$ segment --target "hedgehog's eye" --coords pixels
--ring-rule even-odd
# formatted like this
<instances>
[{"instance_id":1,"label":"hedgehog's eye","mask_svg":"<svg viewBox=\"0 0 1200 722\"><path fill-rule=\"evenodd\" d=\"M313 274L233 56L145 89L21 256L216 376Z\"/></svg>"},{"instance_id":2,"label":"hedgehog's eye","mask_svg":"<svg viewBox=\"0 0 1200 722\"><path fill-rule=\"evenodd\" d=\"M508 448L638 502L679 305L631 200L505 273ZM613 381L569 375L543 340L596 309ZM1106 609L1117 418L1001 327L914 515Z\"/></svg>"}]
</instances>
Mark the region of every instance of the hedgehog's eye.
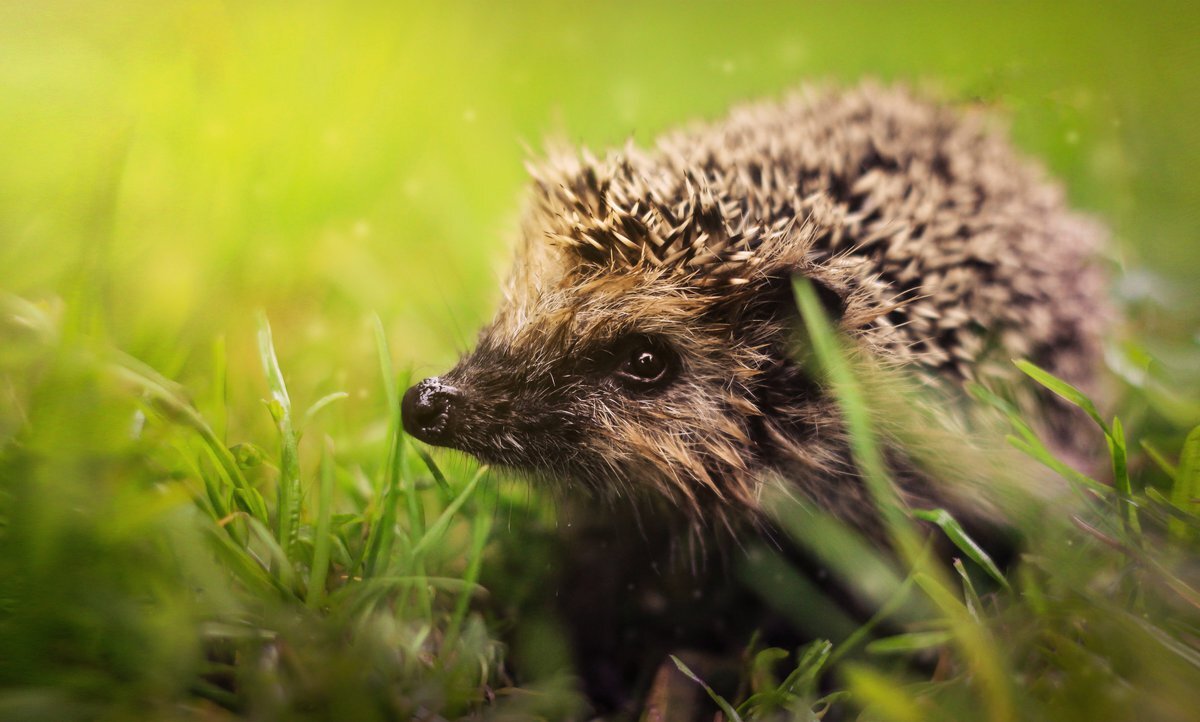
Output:
<instances>
[{"instance_id":1,"label":"hedgehog's eye","mask_svg":"<svg viewBox=\"0 0 1200 722\"><path fill-rule=\"evenodd\" d=\"M616 376L624 385L642 390L658 387L669 381L673 374L675 365L673 353L663 344L649 338L635 338L625 343L619 356L619 365L616 370Z\"/></svg>"}]
</instances>

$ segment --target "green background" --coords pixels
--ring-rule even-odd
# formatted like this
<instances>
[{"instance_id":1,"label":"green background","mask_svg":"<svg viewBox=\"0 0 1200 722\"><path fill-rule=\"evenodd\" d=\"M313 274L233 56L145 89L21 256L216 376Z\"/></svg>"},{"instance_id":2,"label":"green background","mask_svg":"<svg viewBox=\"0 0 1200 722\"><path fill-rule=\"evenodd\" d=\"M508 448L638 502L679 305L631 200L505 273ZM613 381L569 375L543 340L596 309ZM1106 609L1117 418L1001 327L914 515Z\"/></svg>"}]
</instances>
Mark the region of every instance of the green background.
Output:
<instances>
[{"instance_id":1,"label":"green background","mask_svg":"<svg viewBox=\"0 0 1200 722\"><path fill-rule=\"evenodd\" d=\"M1200 265L1200 96L1197 4L1011 3L617 3L7 2L0 15L0 288L34 299L82 297L118 345L169 374L189 377L215 337L227 336L233 369L253 360L253 309L265 309L279 332L283 364L317 384L325 373L334 382L371 370L370 314L380 313L399 348L397 362L434 374L467 344L494 304L520 206L525 162L551 135L600 150L632 138L644 143L675 123L718 115L731 103L780 93L804 81L902 80L959 100L981 99L1010 118L1016 141L1066 180L1073 200L1109 221L1119 240L1115 254L1140 270L1120 287L1135 295L1175 290L1175 305L1195 307L1194 276Z\"/></svg>"}]
</instances>

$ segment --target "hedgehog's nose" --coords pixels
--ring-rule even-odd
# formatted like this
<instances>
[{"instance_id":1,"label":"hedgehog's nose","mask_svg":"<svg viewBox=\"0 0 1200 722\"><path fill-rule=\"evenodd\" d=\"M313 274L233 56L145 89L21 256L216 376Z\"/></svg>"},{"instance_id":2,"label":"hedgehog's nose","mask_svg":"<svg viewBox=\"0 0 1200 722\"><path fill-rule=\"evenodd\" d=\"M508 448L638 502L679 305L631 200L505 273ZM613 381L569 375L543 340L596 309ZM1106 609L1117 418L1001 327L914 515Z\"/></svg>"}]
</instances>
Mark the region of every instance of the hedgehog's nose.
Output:
<instances>
[{"instance_id":1,"label":"hedgehog's nose","mask_svg":"<svg viewBox=\"0 0 1200 722\"><path fill-rule=\"evenodd\" d=\"M405 394L401 405L403 426L406 432L420 440L435 445L446 445L452 437L456 412L461 396L459 390L445 384L439 378L435 377L426 379L410 388Z\"/></svg>"}]
</instances>

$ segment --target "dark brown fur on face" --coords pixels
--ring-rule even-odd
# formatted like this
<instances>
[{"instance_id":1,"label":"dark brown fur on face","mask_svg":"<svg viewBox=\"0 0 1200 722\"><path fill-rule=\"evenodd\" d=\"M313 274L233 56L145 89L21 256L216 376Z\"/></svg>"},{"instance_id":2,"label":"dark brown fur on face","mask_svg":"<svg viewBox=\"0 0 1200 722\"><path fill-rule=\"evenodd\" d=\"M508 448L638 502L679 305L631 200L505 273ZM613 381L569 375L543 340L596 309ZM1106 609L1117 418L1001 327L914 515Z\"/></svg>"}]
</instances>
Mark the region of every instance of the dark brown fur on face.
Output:
<instances>
[{"instance_id":1,"label":"dark brown fur on face","mask_svg":"<svg viewBox=\"0 0 1200 722\"><path fill-rule=\"evenodd\" d=\"M1066 210L1061 190L986 128L983 117L923 102L905 91L869 86L850 91L803 91L780 102L741 107L721 121L665 135L651 151L630 147L601 159L562 152L533 170L535 180L504 302L474 351L442 378L426 380L406 396L404 421L417 438L466 451L484 460L610 495L658 498L697 523L733 524L758 515L765 486L778 477L809 501L864 529L874 522L847 449L836 407L792 356L796 320L789 279L806 276L821 290L841 328L870 357L907 368L943 387L1012 376L1012 358L1027 358L1076 384L1090 384L1103 306L1101 275L1093 259L1101 234L1095 226ZM938 503L941 497L920 474L901 473L901 492L914 502ZM1069 447L1070 428L1053 429Z\"/></svg>"}]
</instances>

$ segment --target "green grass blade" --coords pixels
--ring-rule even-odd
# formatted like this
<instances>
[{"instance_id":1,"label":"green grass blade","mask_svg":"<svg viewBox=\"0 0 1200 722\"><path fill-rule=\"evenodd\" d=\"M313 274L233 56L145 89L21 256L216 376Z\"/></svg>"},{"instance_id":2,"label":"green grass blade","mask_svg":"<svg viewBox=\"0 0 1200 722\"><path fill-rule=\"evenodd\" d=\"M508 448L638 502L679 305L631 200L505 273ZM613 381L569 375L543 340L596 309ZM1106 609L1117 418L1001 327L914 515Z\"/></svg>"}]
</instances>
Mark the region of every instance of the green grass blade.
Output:
<instances>
[{"instance_id":1,"label":"green grass blade","mask_svg":"<svg viewBox=\"0 0 1200 722\"><path fill-rule=\"evenodd\" d=\"M443 535L460 508L470 499L478 485L489 469L487 465L482 465L462 491L443 511L412 549L411 554L414 559L420 558L429 547Z\"/></svg>"},{"instance_id":2,"label":"green grass blade","mask_svg":"<svg viewBox=\"0 0 1200 722\"><path fill-rule=\"evenodd\" d=\"M317 521L313 540L314 546L306 599L309 608L318 609L324 600L326 580L328 573L332 539L330 531L332 514L334 483L334 447L332 439L325 437L325 447L320 466L320 483L317 502Z\"/></svg>"},{"instance_id":3,"label":"green grass blade","mask_svg":"<svg viewBox=\"0 0 1200 722\"><path fill-rule=\"evenodd\" d=\"M252 488L245 478L232 453L175 383L163 377L154 369L132 357L118 352L113 352L107 370L112 377L138 389L155 412L166 419L192 429L201 439L206 449L233 488L247 490ZM267 513L265 509L248 510L256 516ZM259 516L260 520L267 522L266 516Z\"/></svg>"},{"instance_id":4,"label":"green grass blade","mask_svg":"<svg viewBox=\"0 0 1200 722\"><path fill-rule=\"evenodd\" d=\"M1186 437L1181 451L1178 471L1174 478L1170 499L1174 506L1194 518L1197 514L1197 501L1200 497L1200 426L1196 426ZM1176 538L1184 538L1186 528L1180 520L1174 519L1170 522L1169 531Z\"/></svg>"},{"instance_id":5,"label":"green grass blade","mask_svg":"<svg viewBox=\"0 0 1200 722\"><path fill-rule=\"evenodd\" d=\"M475 586L481 573L484 549L492 527L492 515L477 511L472 521L472 536L467 567L463 576L463 583ZM458 599L446 632L446 639L450 641L442 648L449 650L453 648L453 640L457 640L470 605L471 593L470 589L464 589Z\"/></svg>"},{"instance_id":6,"label":"green grass blade","mask_svg":"<svg viewBox=\"0 0 1200 722\"><path fill-rule=\"evenodd\" d=\"M928 722L928 712L910 692L897 682L882 673L864 665L846 664L845 673L852 696L865 710L863 719L878 720L886 720L890 722Z\"/></svg>"},{"instance_id":7,"label":"green grass blade","mask_svg":"<svg viewBox=\"0 0 1200 722\"><path fill-rule=\"evenodd\" d=\"M854 634L856 624L843 605L836 603L822 592L820 583L803 573L773 549L766 546L753 549L753 553L745 554L734 570L739 583L759 596L766 605L777 612L792 625L809 633L840 641Z\"/></svg>"},{"instance_id":8,"label":"green grass blade","mask_svg":"<svg viewBox=\"0 0 1200 722\"><path fill-rule=\"evenodd\" d=\"M285 410L290 413L291 409L291 403L278 361L273 343L272 334L268 319L265 314L260 313L257 339L260 358L273 399Z\"/></svg>"},{"instance_id":9,"label":"green grass blade","mask_svg":"<svg viewBox=\"0 0 1200 722\"><path fill-rule=\"evenodd\" d=\"M831 667L856 648L884 621L890 617L905 604L912 589L915 584L915 578L911 573L900 585L890 599L885 602L870 618L839 644L832 652L827 661L827 666Z\"/></svg>"},{"instance_id":10,"label":"green grass blade","mask_svg":"<svg viewBox=\"0 0 1200 722\"><path fill-rule=\"evenodd\" d=\"M217 524L213 524L208 530L216 556L227 564L229 570L249 592L262 596L286 595L289 591L259 563L257 559L244 548L233 540L230 535Z\"/></svg>"},{"instance_id":11,"label":"green grass blade","mask_svg":"<svg viewBox=\"0 0 1200 722\"><path fill-rule=\"evenodd\" d=\"M477 584L468 584L462 579L421 575L411 575L393 576L383 575L346 585L329 595L327 602L331 615L343 620L354 617L368 610L382 606L391 606L390 600L395 594L408 592L415 588L434 589L452 594L456 593L474 596L486 596L487 590Z\"/></svg>"},{"instance_id":12,"label":"green grass blade","mask_svg":"<svg viewBox=\"0 0 1200 722\"><path fill-rule=\"evenodd\" d=\"M1123 428L1119 418L1114 417L1110 432L1107 439L1112 464L1114 484L1117 494L1123 524L1128 535L1133 535L1128 541L1133 544L1140 545L1141 527L1136 505L1133 499L1131 480L1128 472L1127 453Z\"/></svg>"},{"instance_id":13,"label":"green grass blade","mask_svg":"<svg viewBox=\"0 0 1200 722\"><path fill-rule=\"evenodd\" d=\"M791 655L787 650L773 647L761 650L754 654L750 661L749 670L750 689L757 693L765 693L775 697L781 685L775 674L775 670L779 663ZM751 705L744 703L738 707L740 713L746 712ZM747 646L747 654L753 650L754 644Z\"/></svg>"},{"instance_id":14,"label":"green grass blade","mask_svg":"<svg viewBox=\"0 0 1200 722\"><path fill-rule=\"evenodd\" d=\"M720 708L726 719L732 722L742 722L742 718L730 703L718 694L675 655L670 655L671 659L681 673L702 687L715 704Z\"/></svg>"},{"instance_id":15,"label":"green grass blade","mask_svg":"<svg viewBox=\"0 0 1200 722\"><path fill-rule=\"evenodd\" d=\"M271 399L268 405L280 435L281 445L281 458L277 494L277 538L285 553L284 560L290 565L296 558L301 510L302 493L299 469L298 438L293 425L291 403L274 348L270 326L265 314L259 314L258 344L260 357L271 394Z\"/></svg>"},{"instance_id":16,"label":"green grass blade","mask_svg":"<svg viewBox=\"0 0 1200 722\"><path fill-rule=\"evenodd\" d=\"M242 489L236 488L232 490L232 498L240 504L237 504L245 510L257 510L249 513L255 518L260 520L266 517L268 513L265 502L261 494L257 489L251 488Z\"/></svg>"},{"instance_id":17,"label":"green grass blade","mask_svg":"<svg viewBox=\"0 0 1200 722\"><path fill-rule=\"evenodd\" d=\"M926 592L934 602L944 611L948 613L955 613L961 610L965 611L964 603L958 599L937 579L927 574L914 572L914 580L917 586Z\"/></svg>"},{"instance_id":18,"label":"green grass blade","mask_svg":"<svg viewBox=\"0 0 1200 722\"><path fill-rule=\"evenodd\" d=\"M387 573L380 565L386 565L390 559L395 537L395 530L400 490L401 466L404 447L404 436L401 424L398 393L388 343L381 319L375 316L375 335L380 368L388 410L388 451L383 473L375 492L376 508L369 530L362 567L364 577Z\"/></svg>"},{"instance_id":19,"label":"green grass blade","mask_svg":"<svg viewBox=\"0 0 1200 722\"><path fill-rule=\"evenodd\" d=\"M382 372L385 397L389 410L396 408L399 403L399 396L396 381L394 376L390 350L382 320L377 314L374 318L374 330L378 357Z\"/></svg>"},{"instance_id":20,"label":"green grass blade","mask_svg":"<svg viewBox=\"0 0 1200 722\"><path fill-rule=\"evenodd\" d=\"M269 566L273 573L278 578L280 586L290 594L295 595L295 571L287 556L286 551L280 542L274 536L269 526L248 515L245 518L252 534L266 549L269 554Z\"/></svg>"},{"instance_id":21,"label":"green grass blade","mask_svg":"<svg viewBox=\"0 0 1200 722\"><path fill-rule=\"evenodd\" d=\"M1057 458L1038 439L1032 441L1009 434L1006 439L1010 445L1054 471L1069 481L1082 492L1092 497L1107 499L1112 493L1112 489L1096 480L1076 470Z\"/></svg>"},{"instance_id":22,"label":"green grass blade","mask_svg":"<svg viewBox=\"0 0 1200 722\"><path fill-rule=\"evenodd\" d=\"M1070 481L1083 492L1087 492L1091 495L1106 498L1111 494L1111 488L1077 471L1057 458L1048 450L1034 431L1020 416L1019 412L1011 404L980 384L970 382L966 387L969 394L974 398L1004 413L1018 436L1010 436L1006 438L1012 446Z\"/></svg>"},{"instance_id":23,"label":"green grass blade","mask_svg":"<svg viewBox=\"0 0 1200 722\"><path fill-rule=\"evenodd\" d=\"M429 453L422 447L414 444L414 448L420 458L430 472L438 486L447 497L453 492L446 478Z\"/></svg>"},{"instance_id":24,"label":"green grass blade","mask_svg":"<svg viewBox=\"0 0 1200 722\"><path fill-rule=\"evenodd\" d=\"M796 298L811 343L817 359L832 385L832 389L839 403L850 438L853 455L877 508L887 525L888 530L906 559L915 559L919 555L920 545L906 517L903 504L893 486L885 467L882 454L875 440L875 435L867 404L861 388L850 369L840 348L838 339L826 316L815 290L807 279L798 278L793 282Z\"/></svg>"},{"instance_id":25,"label":"green grass blade","mask_svg":"<svg viewBox=\"0 0 1200 722\"><path fill-rule=\"evenodd\" d=\"M1160 470L1170 478L1174 482L1176 481L1179 469L1167 459L1161 450L1148 439L1141 439L1139 443L1141 447Z\"/></svg>"},{"instance_id":26,"label":"green grass blade","mask_svg":"<svg viewBox=\"0 0 1200 722\"><path fill-rule=\"evenodd\" d=\"M301 433L310 425L314 417L322 410L326 407L335 402L349 397L348 393L340 391L331 393L319 399L310 406L303 415L302 422L299 428Z\"/></svg>"},{"instance_id":27,"label":"green grass blade","mask_svg":"<svg viewBox=\"0 0 1200 722\"><path fill-rule=\"evenodd\" d=\"M217 465L217 471L211 473L203 467L201 457L193 453L193 447L189 444L179 441L173 445L182 461L190 472L203 483L203 494L198 489L195 494L195 502L214 521L220 522L230 513L230 509L225 500L225 492L229 486L228 480L224 478Z\"/></svg>"},{"instance_id":28,"label":"green grass blade","mask_svg":"<svg viewBox=\"0 0 1200 722\"><path fill-rule=\"evenodd\" d=\"M787 691L806 696L815 694L818 682L823 671L829 667L832 659L833 645L829 640L815 640L798 652L798 660L795 668L782 683L781 687Z\"/></svg>"},{"instance_id":29,"label":"green grass blade","mask_svg":"<svg viewBox=\"0 0 1200 722\"><path fill-rule=\"evenodd\" d=\"M1144 614L1132 614L1122 609L1117 613L1124 617L1124 620L1142 629L1148 637L1158 644L1162 650L1179 658L1196 670L1200 670L1200 652L1193 646L1172 637L1161 628L1145 618Z\"/></svg>"},{"instance_id":30,"label":"green grass blade","mask_svg":"<svg viewBox=\"0 0 1200 722\"><path fill-rule=\"evenodd\" d=\"M386 565L391 556L391 551L394 543L398 501L400 493L399 482L399 464L396 460L402 452L403 440L401 432L395 427L389 441L389 453L381 492L377 496L377 511L370 527L363 567L364 578L386 572L380 565Z\"/></svg>"},{"instance_id":31,"label":"green grass blade","mask_svg":"<svg viewBox=\"0 0 1200 722\"><path fill-rule=\"evenodd\" d=\"M954 569L962 581L963 597L966 607L972 618L978 622L981 618L983 611L982 603L971 579L964 565L961 560L956 558L951 562Z\"/></svg>"},{"instance_id":32,"label":"green grass blade","mask_svg":"<svg viewBox=\"0 0 1200 722\"><path fill-rule=\"evenodd\" d=\"M1110 434L1110 428L1101 416L1091 400L1082 392L1072 385L1058 378L1028 361L1024 360L1014 360L1013 362L1020 370L1040 384L1065 400L1086 412L1103 431L1106 435Z\"/></svg>"},{"instance_id":33,"label":"green grass blade","mask_svg":"<svg viewBox=\"0 0 1200 722\"><path fill-rule=\"evenodd\" d=\"M979 544L973 540L957 520L947 511L943 509L914 510L913 515L917 518L931 523L939 527L955 546L1006 589L1011 589L1007 580L991 558Z\"/></svg>"},{"instance_id":34,"label":"green grass blade","mask_svg":"<svg viewBox=\"0 0 1200 722\"><path fill-rule=\"evenodd\" d=\"M219 422L213 424L217 436L225 443L225 434L228 421L228 406L227 402L228 386L228 356L225 337L219 336L214 340L212 354L213 372L211 405L213 409L220 414Z\"/></svg>"},{"instance_id":35,"label":"green grass blade","mask_svg":"<svg viewBox=\"0 0 1200 722\"><path fill-rule=\"evenodd\" d=\"M842 351L811 283L807 279L797 278L794 282L796 297L816 357L832 383L832 389L839 403L850 438L852 455L901 555L914 571L916 582L945 615L955 635L955 641L979 676L988 718L995 721L1015 719L1014 704L1010 682L994 640L984 627L978 624L950 591L950 583L938 566L924 562L922 548L887 473L882 454L876 442L865 397Z\"/></svg>"},{"instance_id":36,"label":"green grass blade","mask_svg":"<svg viewBox=\"0 0 1200 722\"><path fill-rule=\"evenodd\" d=\"M1181 530L1186 529L1191 529L1193 533L1200 532L1200 517L1178 508L1169 497L1153 487L1149 487L1144 490L1145 497L1149 502L1154 502L1154 506L1148 507L1159 512L1168 519L1168 529L1171 522L1175 522L1179 525ZM1177 538L1181 538L1182 534L1172 534Z\"/></svg>"},{"instance_id":37,"label":"green grass blade","mask_svg":"<svg viewBox=\"0 0 1200 722\"><path fill-rule=\"evenodd\" d=\"M887 655L908 654L944 646L953 640L953 634L945 629L928 631L907 633L872 641L866 645L865 650L868 654Z\"/></svg>"}]
</instances>

